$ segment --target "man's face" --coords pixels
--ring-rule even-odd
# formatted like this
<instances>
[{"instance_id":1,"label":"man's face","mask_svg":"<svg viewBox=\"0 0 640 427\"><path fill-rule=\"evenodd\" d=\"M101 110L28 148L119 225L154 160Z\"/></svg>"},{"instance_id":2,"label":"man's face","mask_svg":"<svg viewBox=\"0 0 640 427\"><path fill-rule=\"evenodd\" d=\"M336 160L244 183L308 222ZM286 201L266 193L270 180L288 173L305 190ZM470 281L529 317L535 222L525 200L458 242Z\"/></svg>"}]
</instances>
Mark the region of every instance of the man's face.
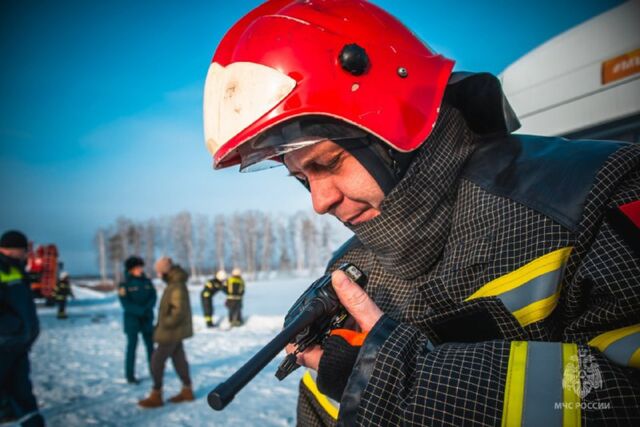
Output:
<instances>
[{"instance_id":1,"label":"man's face","mask_svg":"<svg viewBox=\"0 0 640 427\"><path fill-rule=\"evenodd\" d=\"M375 180L356 158L343 148L328 140L292 152L285 155L284 162L291 175L307 182L309 186L314 210L320 214L330 213L344 223L355 225L365 222L380 214L380 206L384 197L384 193Z\"/></svg>"},{"instance_id":2,"label":"man's face","mask_svg":"<svg viewBox=\"0 0 640 427\"><path fill-rule=\"evenodd\" d=\"M12 258L17 259L21 261L25 261L27 258L27 250L22 248L0 248L0 253L1 253L10 258Z\"/></svg>"},{"instance_id":3,"label":"man's face","mask_svg":"<svg viewBox=\"0 0 640 427\"><path fill-rule=\"evenodd\" d=\"M130 274L135 277L141 277L144 272L144 266L138 266L131 268L129 271Z\"/></svg>"}]
</instances>

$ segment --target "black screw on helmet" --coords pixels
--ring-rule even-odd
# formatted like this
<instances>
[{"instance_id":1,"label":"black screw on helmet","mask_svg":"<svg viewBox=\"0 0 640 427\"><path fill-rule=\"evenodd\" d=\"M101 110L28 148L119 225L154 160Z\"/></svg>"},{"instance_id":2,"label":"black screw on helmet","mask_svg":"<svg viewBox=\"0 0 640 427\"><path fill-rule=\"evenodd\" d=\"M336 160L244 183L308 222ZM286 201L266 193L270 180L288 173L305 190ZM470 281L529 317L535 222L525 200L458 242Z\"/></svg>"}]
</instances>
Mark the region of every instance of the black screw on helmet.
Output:
<instances>
[{"instance_id":1,"label":"black screw on helmet","mask_svg":"<svg viewBox=\"0 0 640 427\"><path fill-rule=\"evenodd\" d=\"M339 61L342 68L353 75L358 76L364 74L367 70L369 66L369 59L364 48L356 44L349 44L344 46L339 55Z\"/></svg>"},{"instance_id":2,"label":"black screw on helmet","mask_svg":"<svg viewBox=\"0 0 640 427\"><path fill-rule=\"evenodd\" d=\"M133 268L140 266L144 266L144 264L145 264L143 259L137 256L130 256L130 257L126 259L124 264L126 269L124 270L129 271Z\"/></svg>"},{"instance_id":3,"label":"black screw on helmet","mask_svg":"<svg viewBox=\"0 0 640 427\"><path fill-rule=\"evenodd\" d=\"M28 243L27 238L24 234L19 231L11 230L4 233L0 238L0 247L6 248L17 249L28 249Z\"/></svg>"}]
</instances>

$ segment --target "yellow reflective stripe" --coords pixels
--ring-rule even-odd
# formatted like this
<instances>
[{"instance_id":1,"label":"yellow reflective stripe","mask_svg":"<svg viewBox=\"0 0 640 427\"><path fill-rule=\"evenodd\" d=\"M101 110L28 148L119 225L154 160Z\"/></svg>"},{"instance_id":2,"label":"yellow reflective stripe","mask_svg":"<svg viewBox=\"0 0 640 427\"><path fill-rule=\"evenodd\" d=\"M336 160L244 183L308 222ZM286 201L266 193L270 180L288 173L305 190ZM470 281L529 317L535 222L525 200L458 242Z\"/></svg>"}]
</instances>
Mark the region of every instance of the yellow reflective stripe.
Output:
<instances>
[{"instance_id":1,"label":"yellow reflective stripe","mask_svg":"<svg viewBox=\"0 0 640 427\"><path fill-rule=\"evenodd\" d=\"M627 336L640 331L640 324L637 324L604 333L592 339L589 343L590 346L598 348L602 353L613 343Z\"/></svg>"},{"instance_id":2,"label":"yellow reflective stripe","mask_svg":"<svg viewBox=\"0 0 640 427\"><path fill-rule=\"evenodd\" d=\"M523 327L541 320L545 318L554 310L557 305L560 294L559 291L551 296L523 307L522 309L517 310L512 313Z\"/></svg>"},{"instance_id":3,"label":"yellow reflective stripe","mask_svg":"<svg viewBox=\"0 0 640 427\"><path fill-rule=\"evenodd\" d=\"M8 273L0 270L0 282L8 283L9 282L18 281L22 279L23 277L20 271L15 267L11 266L9 271Z\"/></svg>"},{"instance_id":4,"label":"yellow reflective stripe","mask_svg":"<svg viewBox=\"0 0 640 427\"><path fill-rule=\"evenodd\" d=\"M513 341L511 343L506 382L505 386L502 422L502 427L519 426L522 424L522 415L524 396L526 365L527 361L528 343L524 341Z\"/></svg>"},{"instance_id":5,"label":"yellow reflective stripe","mask_svg":"<svg viewBox=\"0 0 640 427\"><path fill-rule=\"evenodd\" d=\"M331 403L326 396L321 393L318 389L316 384L309 371L306 371L302 379L305 385L311 392L322 407L333 419L337 420L338 416L338 408Z\"/></svg>"},{"instance_id":6,"label":"yellow reflective stripe","mask_svg":"<svg viewBox=\"0 0 640 427\"><path fill-rule=\"evenodd\" d=\"M516 288L543 274L556 270L564 265L574 247L567 247L549 253L527 264L512 272L502 276L486 284L465 300L467 301L483 297L496 296Z\"/></svg>"},{"instance_id":7,"label":"yellow reflective stripe","mask_svg":"<svg viewBox=\"0 0 640 427\"><path fill-rule=\"evenodd\" d=\"M629 360L628 365L630 367L640 369L640 348L633 353L633 354Z\"/></svg>"},{"instance_id":8,"label":"yellow reflective stripe","mask_svg":"<svg viewBox=\"0 0 640 427\"><path fill-rule=\"evenodd\" d=\"M580 369L575 369L578 365L578 349L576 344L562 343L563 372L563 427L581 427L581 401L580 396L575 393L573 387L567 386L574 383L577 390L581 390L580 377ZM573 369L568 369L570 364Z\"/></svg>"}]
</instances>

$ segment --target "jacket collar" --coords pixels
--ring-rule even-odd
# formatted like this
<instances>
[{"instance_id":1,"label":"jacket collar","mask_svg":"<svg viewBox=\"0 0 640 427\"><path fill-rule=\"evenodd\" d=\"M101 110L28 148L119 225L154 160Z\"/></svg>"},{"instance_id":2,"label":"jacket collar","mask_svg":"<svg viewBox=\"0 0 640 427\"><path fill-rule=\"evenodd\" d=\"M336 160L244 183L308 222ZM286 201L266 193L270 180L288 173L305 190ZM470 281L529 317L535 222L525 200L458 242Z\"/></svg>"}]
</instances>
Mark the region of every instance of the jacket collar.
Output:
<instances>
[{"instance_id":1,"label":"jacket collar","mask_svg":"<svg viewBox=\"0 0 640 427\"><path fill-rule=\"evenodd\" d=\"M365 247L374 252L382 266L390 273L404 279L412 279L428 271L439 258L447 240L456 199L460 173L467 159L475 147L474 142L476 137L467 126L460 111L443 105L440 117L432 134L418 152L405 176L381 203L381 214L367 222L350 227Z\"/></svg>"}]
</instances>

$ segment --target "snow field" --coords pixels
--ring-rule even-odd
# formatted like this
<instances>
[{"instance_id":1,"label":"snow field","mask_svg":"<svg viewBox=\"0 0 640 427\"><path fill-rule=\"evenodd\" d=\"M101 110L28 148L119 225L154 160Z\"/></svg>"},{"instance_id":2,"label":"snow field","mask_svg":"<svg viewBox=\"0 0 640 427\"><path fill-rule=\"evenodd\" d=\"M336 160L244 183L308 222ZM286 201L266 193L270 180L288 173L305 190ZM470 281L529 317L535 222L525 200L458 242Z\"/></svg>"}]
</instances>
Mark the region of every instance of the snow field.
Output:
<instances>
[{"instance_id":1,"label":"snow field","mask_svg":"<svg viewBox=\"0 0 640 427\"><path fill-rule=\"evenodd\" d=\"M105 294L85 288L73 287L77 299L68 301L69 320L56 320L56 307L39 307L41 333L31 353L32 373L31 377L41 410L49 426L99 425L104 426L176 426L294 426L298 383L303 372L300 368L280 383L273 375L285 352L278 356L220 412L213 411L206 402L206 396L216 385L225 380L280 331L285 313L291 305L315 277L280 279L248 283L244 302L243 315L246 321L242 327L230 329L222 293L215 296L215 315L218 328L206 329L200 305L200 287L189 286L193 316L194 336L184 342L196 399L194 403L168 404L158 409L140 409L136 403L150 391L151 383L141 336L137 347L136 376L143 381L138 385L128 385L124 379L124 356L126 341L122 326L122 310L115 293ZM164 399L178 392L181 385L169 361L165 370Z\"/></svg>"}]
</instances>

